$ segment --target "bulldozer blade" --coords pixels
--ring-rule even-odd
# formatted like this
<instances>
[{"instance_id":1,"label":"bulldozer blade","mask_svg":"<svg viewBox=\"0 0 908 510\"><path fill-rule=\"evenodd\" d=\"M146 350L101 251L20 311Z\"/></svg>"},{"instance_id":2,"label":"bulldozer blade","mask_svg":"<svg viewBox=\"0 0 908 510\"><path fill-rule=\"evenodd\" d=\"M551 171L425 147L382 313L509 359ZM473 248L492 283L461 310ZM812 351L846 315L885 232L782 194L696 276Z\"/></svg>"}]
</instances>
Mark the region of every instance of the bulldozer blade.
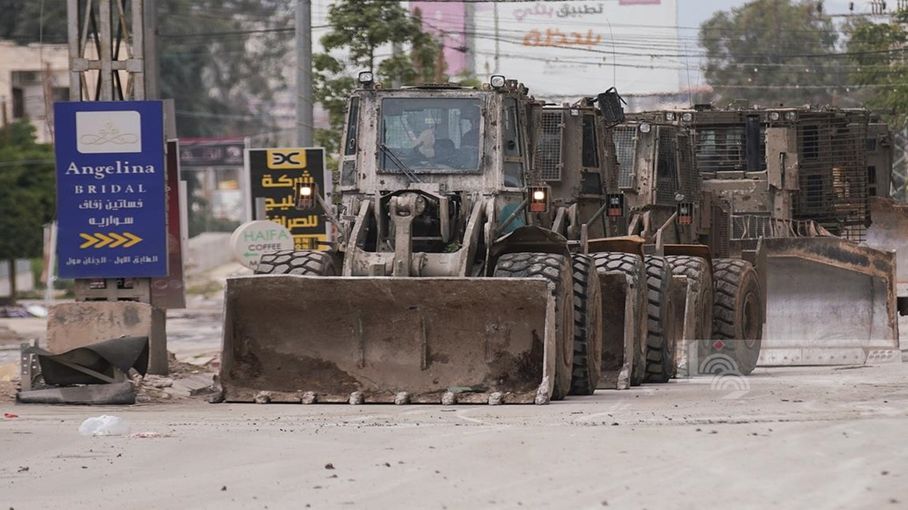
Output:
<instances>
[{"instance_id":1,"label":"bulldozer blade","mask_svg":"<svg viewBox=\"0 0 908 510\"><path fill-rule=\"evenodd\" d=\"M490 403L547 403L553 390L555 366L555 303L544 279L460 278L324 277L279 275L229 278L225 292L225 322L220 380L227 402L366 403Z\"/></svg>"},{"instance_id":2,"label":"bulldozer blade","mask_svg":"<svg viewBox=\"0 0 908 510\"><path fill-rule=\"evenodd\" d=\"M616 389L621 390L630 388L635 352L639 343L644 342L645 321L641 320L640 311L643 304L641 299L642 295L637 289L629 276L618 272L600 273L601 291L603 302L603 358L601 368L601 376L597 386L598 389Z\"/></svg>"},{"instance_id":3,"label":"bulldozer blade","mask_svg":"<svg viewBox=\"0 0 908 510\"><path fill-rule=\"evenodd\" d=\"M866 235L866 243L869 247L885 251L894 251L896 255L896 265L897 295L902 302L902 309L908 306L905 302L908 298L908 204L898 203L891 199L879 197L871 197L870 204L872 224L868 229ZM904 314L908 315L906 310Z\"/></svg>"},{"instance_id":4,"label":"bulldozer blade","mask_svg":"<svg viewBox=\"0 0 908 510\"><path fill-rule=\"evenodd\" d=\"M895 254L861 246L837 237L814 237L810 238L776 238L763 240L766 251L767 313L759 365L766 366L791 365L834 365L900 362L895 289Z\"/></svg>"}]
</instances>

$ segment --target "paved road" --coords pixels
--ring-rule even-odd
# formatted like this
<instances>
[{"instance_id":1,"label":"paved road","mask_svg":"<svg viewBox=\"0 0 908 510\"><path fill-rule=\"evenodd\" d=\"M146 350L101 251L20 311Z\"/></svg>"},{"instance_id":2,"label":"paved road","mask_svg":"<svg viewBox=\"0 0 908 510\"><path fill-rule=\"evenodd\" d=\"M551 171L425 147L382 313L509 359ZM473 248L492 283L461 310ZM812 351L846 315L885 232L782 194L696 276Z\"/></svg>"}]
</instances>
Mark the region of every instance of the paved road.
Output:
<instances>
[{"instance_id":1,"label":"paved road","mask_svg":"<svg viewBox=\"0 0 908 510\"><path fill-rule=\"evenodd\" d=\"M674 508L862 508L908 508L908 368L908 364L869 368L761 369L748 380L749 390L713 390L709 378L620 392L610 391L547 406L462 407L390 406L214 405L196 401L117 408L4 406L19 417L0 421L0 508L395 508ZM133 432L157 432L162 438L84 438L76 432L83 418L104 413L128 419Z\"/></svg>"}]
</instances>

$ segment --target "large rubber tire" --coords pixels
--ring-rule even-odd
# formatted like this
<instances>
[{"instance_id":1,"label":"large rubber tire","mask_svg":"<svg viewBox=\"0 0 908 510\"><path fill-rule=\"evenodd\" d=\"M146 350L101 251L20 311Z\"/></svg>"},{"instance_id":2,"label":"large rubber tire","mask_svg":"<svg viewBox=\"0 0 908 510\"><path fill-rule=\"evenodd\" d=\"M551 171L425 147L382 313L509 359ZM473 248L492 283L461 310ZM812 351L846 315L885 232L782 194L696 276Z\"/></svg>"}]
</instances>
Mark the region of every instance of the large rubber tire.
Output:
<instances>
[{"instance_id":1,"label":"large rubber tire","mask_svg":"<svg viewBox=\"0 0 908 510\"><path fill-rule=\"evenodd\" d=\"M645 268L643 258L638 255L618 252L604 252L593 255L596 266L600 276L606 273L615 272L622 273L630 277L631 285L631 291L637 291L637 301L642 309L645 302L645 288L643 284L645 280ZM630 379L631 386L638 386L643 383L645 376L645 362L646 350L645 337L640 335L632 340L635 342Z\"/></svg>"},{"instance_id":2,"label":"large rubber tire","mask_svg":"<svg viewBox=\"0 0 908 510\"><path fill-rule=\"evenodd\" d=\"M707 347L707 355L722 354L731 357L736 364L738 372L743 375L749 375L756 366L759 356L763 331L763 309L762 296L757 275L751 263L740 259L715 259L713 265L715 284L715 295L713 329L713 341Z\"/></svg>"},{"instance_id":3,"label":"large rubber tire","mask_svg":"<svg viewBox=\"0 0 908 510\"><path fill-rule=\"evenodd\" d=\"M671 264L673 275L687 277L688 287L694 290L696 297L696 311L697 323L692 338L682 338L680 343L676 344L675 360L677 369L688 375L696 371L696 367L689 367L689 361L697 361L698 355L696 351L692 357L689 348L698 346L700 342L707 341L712 338L714 287L709 262L702 257L688 256L667 256L667 260Z\"/></svg>"},{"instance_id":4,"label":"large rubber tire","mask_svg":"<svg viewBox=\"0 0 908 510\"><path fill-rule=\"evenodd\" d=\"M566 397L571 387L574 335L572 269L570 261L566 256L554 254L538 253L513 253L503 255L497 260L493 277L526 278L539 277L549 281L552 294L555 298L556 316L556 368L552 400L560 400Z\"/></svg>"},{"instance_id":5,"label":"large rubber tire","mask_svg":"<svg viewBox=\"0 0 908 510\"><path fill-rule=\"evenodd\" d=\"M592 257L585 255L575 255L572 260L573 270L573 314L574 322L573 365L570 395L591 395L595 392L601 373L603 323L602 310L602 297L599 277Z\"/></svg>"},{"instance_id":6,"label":"large rubber tire","mask_svg":"<svg viewBox=\"0 0 908 510\"><path fill-rule=\"evenodd\" d=\"M333 258L328 253L319 251L296 251L288 250L262 255L258 264L255 269L255 274L290 274L314 276L333 276L337 274Z\"/></svg>"},{"instance_id":7,"label":"large rubber tire","mask_svg":"<svg viewBox=\"0 0 908 510\"><path fill-rule=\"evenodd\" d=\"M646 352L646 383L667 383L675 374L674 350L677 338L678 327L673 304L671 300L673 283L671 265L663 256L645 256L647 286L647 329Z\"/></svg>"}]
</instances>

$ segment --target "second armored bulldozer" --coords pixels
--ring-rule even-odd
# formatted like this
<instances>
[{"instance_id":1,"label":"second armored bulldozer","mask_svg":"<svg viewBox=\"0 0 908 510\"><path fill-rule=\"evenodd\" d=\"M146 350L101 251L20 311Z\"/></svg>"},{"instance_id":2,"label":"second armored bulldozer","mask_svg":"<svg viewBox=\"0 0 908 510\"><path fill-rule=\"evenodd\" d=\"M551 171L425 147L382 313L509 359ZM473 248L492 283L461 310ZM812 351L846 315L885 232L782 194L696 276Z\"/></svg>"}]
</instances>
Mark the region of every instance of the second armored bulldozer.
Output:
<instances>
[{"instance_id":1,"label":"second armored bulldozer","mask_svg":"<svg viewBox=\"0 0 908 510\"><path fill-rule=\"evenodd\" d=\"M865 166L868 115L863 110L783 109L778 110L698 107L694 109L645 113L636 116L635 145L644 140L643 131L675 128L688 129L702 200L691 204L710 229L708 237L714 251L739 256L753 250L762 279L767 308L760 361L761 365L862 363L868 360L895 360L898 356L895 289L894 254L862 245L870 218L867 203L869 184ZM656 162L661 144L658 139L651 151Z\"/></svg>"}]
</instances>

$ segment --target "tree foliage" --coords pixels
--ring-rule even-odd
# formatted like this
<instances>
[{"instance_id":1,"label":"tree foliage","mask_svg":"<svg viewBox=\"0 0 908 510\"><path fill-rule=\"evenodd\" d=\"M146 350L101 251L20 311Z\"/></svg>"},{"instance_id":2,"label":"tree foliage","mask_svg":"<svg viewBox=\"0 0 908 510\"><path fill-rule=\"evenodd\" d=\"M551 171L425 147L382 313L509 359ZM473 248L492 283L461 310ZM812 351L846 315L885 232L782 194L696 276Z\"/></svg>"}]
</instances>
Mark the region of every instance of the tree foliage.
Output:
<instances>
[{"instance_id":1,"label":"tree foliage","mask_svg":"<svg viewBox=\"0 0 908 510\"><path fill-rule=\"evenodd\" d=\"M343 124L346 99L355 87L357 72L366 70L374 72L377 82L408 84L441 80L443 65L439 66L440 46L429 34L422 31L422 24L418 13L412 16L400 3L380 0L340 0L330 5L328 17L330 31L320 39L325 52L313 57L315 98L329 114L330 129L317 131L316 138L318 144L326 147L329 153L336 153ZM379 50L389 50L392 44L407 49L380 59Z\"/></svg>"},{"instance_id":2,"label":"tree foliage","mask_svg":"<svg viewBox=\"0 0 908 510\"><path fill-rule=\"evenodd\" d=\"M908 34L904 25L908 20L908 11L900 10L894 15L891 23L874 23L865 18L859 19L848 27L849 36L848 47L851 83L867 88L859 89L867 107L883 112L893 125L905 125L908 120L908 64L905 60L905 45L908 40Z\"/></svg>"},{"instance_id":3,"label":"tree foliage","mask_svg":"<svg viewBox=\"0 0 908 510\"><path fill-rule=\"evenodd\" d=\"M177 112L177 125L180 137L248 135L273 130L274 94L286 88L284 74L294 35L292 23L292 0L154 0L158 16L158 44L161 97L174 99ZM45 42L65 43L67 39L67 21L66 1L60 0L43 2L16 0L0 0L0 39L9 39L21 44L38 42L41 34Z\"/></svg>"},{"instance_id":4,"label":"tree foliage","mask_svg":"<svg viewBox=\"0 0 908 510\"><path fill-rule=\"evenodd\" d=\"M706 53L705 78L723 100L744 99L756 104L767 105L783 104L796 105L809 103L824 104L833 102L833 95L828 86L842 83L846 76L836 64L837 59L828 55L835 53L838 34L830 18L823 13L816 2L806 0L795 4L790 0L754 0L741 7L716 13L700 27L699 40Z\"/></svg>"},{"instance_id":5,"label":"tree foliage","mask_svg":"<svg viewBox=\"0 0 908 510\"><path fill-rule=\"evenodd\" d=\"M55 205L55 172L53 152L49 145L36 143L33 125L26 121L19 121L0 129L0 233L0 260L41 256L43 246L43 225L53 220Z\"/></svg>"},{"instance_id":6,"label":"tree foliage","mask_svg":"<svg viewBox=\"0 0 908 510\"><path fill-rule=\"evenodd\" d=\"M67 38L66 2L61 0L46 2L19 0L0 0L0 10L3 14L0 18L0 39L10 40L20 44L26 44L42 40L46 43L66 44Z\"/></svg>"},{"instance_id":7,"label":"tree foliage","mask_svg":"<svg viewBox=\"0 0 908 510\"><path fill-rule=\"evenodd\" d=\"M162 97L175 99L178 127L181 136L212 136L253 134L273 129L274 93L286 88L284 77L293 38L291 1L287 0L157 0L159 25L159 51Z\"/></svg>"}]
</instances>

